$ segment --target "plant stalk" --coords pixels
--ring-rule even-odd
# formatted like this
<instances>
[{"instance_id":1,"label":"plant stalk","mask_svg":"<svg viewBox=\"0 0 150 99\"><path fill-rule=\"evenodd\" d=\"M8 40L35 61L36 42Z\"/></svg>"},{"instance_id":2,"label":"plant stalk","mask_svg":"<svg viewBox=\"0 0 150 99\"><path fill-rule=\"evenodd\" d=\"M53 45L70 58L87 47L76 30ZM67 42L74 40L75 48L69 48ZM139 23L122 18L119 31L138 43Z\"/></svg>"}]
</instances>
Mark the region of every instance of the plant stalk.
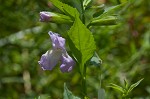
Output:
<instances>
[{"instance_id":1,"label":"plant stalk","mask_svg":"<svg viewBox=\"0 0 150 99\"><path fill-rule=\"evenodd\" d=\"M85 99L83 98L87 97L87 93L86 80L86 64L82 64L82 61L80 65L81 79L82 79L81 83L82 89L82 98ZM81 6L81 20L84 25L85 23L85 17L84 13L83 0L80 0Z\"/></svg>"},{"instance_id":2,"label":"plant stalk","mask_svg":"<svg viewBox=\"0 0 150 99\"><path fill-rule=\"evenodd\" d=\"M85 24L85 20L84 9L83 4L83 0L80 0L81 6L81 19L83 23L84 24Z\"/></svg>"}]
</instances>

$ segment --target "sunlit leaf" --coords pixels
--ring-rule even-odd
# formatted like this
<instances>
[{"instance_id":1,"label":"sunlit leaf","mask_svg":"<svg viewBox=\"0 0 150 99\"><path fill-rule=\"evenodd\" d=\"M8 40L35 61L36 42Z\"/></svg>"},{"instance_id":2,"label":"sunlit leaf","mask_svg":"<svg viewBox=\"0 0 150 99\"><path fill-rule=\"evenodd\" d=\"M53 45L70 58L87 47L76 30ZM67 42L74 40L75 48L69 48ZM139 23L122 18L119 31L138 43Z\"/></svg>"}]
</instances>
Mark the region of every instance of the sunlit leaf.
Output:
<instances>
[{"instance_id":1,"label":"sunlit leaf","mask_svg":"<svg viewBox=\"0 0 150 99\"><path fill-rule=\"evenodd\" d=\"M88 59L92 57L96 48L93 36L92 34L81 21L78 17L77 17L73 25L69 31L68 34L70 38L75 46L81 53L82 57L81 60L82 58L82 63L84 64Z\"/></svg>"},{"instance_id":2,"label":"sunlit leaf","mask_svg":"<svg viewBox=\"0 0 150 99\"><path fill-rule=\"evenodd\" d=\"M74 18L75 16L79 16L79 14L77 10L77 9L74 8L66 4L61 2L58 0L51 0L49 1L64 13L69 16Z\"/></svg>"},{"instance_id":3,"label":"sunlit leaf","mask_svg":"<svg viewBox=\"0 0 150 99\"><path fill-rule=\"evenodd\" d=\"M73 42L69 37L68 39L68 43L70 48L73 53L73 54L75 57L77 62L80 63L81 61L82 55L80 51L76 48Z\"/></svg>"}]
</instances>

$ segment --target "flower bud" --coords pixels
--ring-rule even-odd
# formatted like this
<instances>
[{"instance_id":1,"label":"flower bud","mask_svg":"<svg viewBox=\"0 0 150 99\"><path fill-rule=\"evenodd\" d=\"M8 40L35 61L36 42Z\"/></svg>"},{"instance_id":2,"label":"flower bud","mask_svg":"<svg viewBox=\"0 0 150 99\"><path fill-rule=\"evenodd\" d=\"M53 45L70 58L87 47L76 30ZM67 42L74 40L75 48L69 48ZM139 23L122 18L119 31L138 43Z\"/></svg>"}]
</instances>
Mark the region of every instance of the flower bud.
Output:
<instances>
[{"instance_id":1,"label":"flower bud","mask_svg":"<svg viewBox=\"0 0 150 99\"><path fill-rule=\"evenodd\" d=\"M40 21L43 22L47 22L60 23L72 23L73 22L70 17L62 14L50 12L43 11L41 12L40 13Z\"/></svg>"},{"instance_id":2,"label":"flower bud","mask_svg":"<svg viewBox=\"0 0 150 99\"><path fill-rule=\"evenodd\" d=\"M52 14L51 14L48 12L40 12L40 21L43 22L47 22L51 20Z\"/></svg>"}]
</instances>

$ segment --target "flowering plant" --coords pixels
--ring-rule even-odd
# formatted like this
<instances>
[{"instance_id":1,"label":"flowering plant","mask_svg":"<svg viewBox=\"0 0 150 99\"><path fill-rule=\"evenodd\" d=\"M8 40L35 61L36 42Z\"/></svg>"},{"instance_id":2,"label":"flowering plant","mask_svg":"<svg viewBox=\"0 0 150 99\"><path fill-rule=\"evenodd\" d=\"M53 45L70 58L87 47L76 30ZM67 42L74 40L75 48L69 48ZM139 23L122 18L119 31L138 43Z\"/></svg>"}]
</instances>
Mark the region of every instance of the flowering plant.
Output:
<instances>
[{"instance_id":1,"label":"flowering plant","mask_svg":"<svg viewBox=\"0 0 150 99\"><path fill-rule=\"evenodd\" d=\"M119 10L127 4L127 2L105 9L104 5L96 6L92 6L90 5L92 1L93 0L80 0L81 8L77 10L77 9L66 4L58 0L50 0L52 4L58 8L63 14L51 12L44 11L40 12L40 21L45 22L49 22L65 24L70 24L72 25L69 30L67 34L69 39L68 38L68 43L72 53L71 57L67 52L65 46L65 38L61 37L58 33L51 32L50 30L49 34L52 42L52 50L48 50L45 54L42 55L40 60L39 63L42 69L45 70L52 70L60 60L60 69L63 73L72 71L75 66L77 66L81 77L81 84L82 88L81 92L82 94L82 98L86 99L90 98L89 97L87 93L86 76L86 70L88 66L89 62L96 66L100 66L101 62L102 63L96 51L96 45L94 39L93 34L90 29L94 26L111 25L116 25L118 20L119 13L118 9ZM128 97L128 90L131 90L129 92L141 82L143 80L140 80L140 81L126 88L127 90L125 90L119 86L113 84L109 87L116 89L120 89L123 93L122 97L126 98ZM80 99L72 94L67 88L66 84L64 84L64 99ZM104 99L105 95L105 91L101 86L101 82L98 91L98 99ZM94 13L92 13L92 17L88 20L87 20L89 16L84 15L86 14L84 13L90 9L96 9ZM127 82L125 85L126 86Z\"/></svg>"}]
</instances>

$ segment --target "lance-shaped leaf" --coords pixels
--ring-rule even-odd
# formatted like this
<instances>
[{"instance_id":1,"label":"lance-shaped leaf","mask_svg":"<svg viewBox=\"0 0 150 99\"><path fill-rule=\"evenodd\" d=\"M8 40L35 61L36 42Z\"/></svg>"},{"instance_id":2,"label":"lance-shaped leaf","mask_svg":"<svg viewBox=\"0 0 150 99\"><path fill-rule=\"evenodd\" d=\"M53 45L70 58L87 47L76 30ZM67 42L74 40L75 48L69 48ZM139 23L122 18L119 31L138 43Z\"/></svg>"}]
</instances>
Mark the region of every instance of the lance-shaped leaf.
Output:
<instances>
[{"instance_id":1,"label":"lance-shaped leaf","mask_svg":"<svg viewBox=\"0 0 150 99\"><path fill-rule=\"evenodd\" d=\"M69 37L75 46L81 53L82 64L84 64L88 59L92 57L96 48L93 36L92 34L81 21L77 16L76 19L73 25L69 31L68 33ZM79 59L76 60L80 61Z\"/></svg>"},{"instance_id":2,"label":"lance-shaped leaf","mask_svg":"<svg viewBox=\"0 0 150 99\"><path fill-rule=\"evenodd\" d=\"M115 16L106 16L106 17L98 19L93 19L89 25L95 26L106 25L116 25L117 23L117 17Z\"/></svg>"},{"instance_id":3,"label":"lance-shaped leaf","mask_svg":"<svg viewBox=\"0 0 150 99\"><path fill-rule=\"evenodd\" d=\"M131 92L134 88L138 86L143 79L142 79L137 82L133 84L129 87L128 92Z\"/></svg>"},{"instance_id":4,"label":"lance-shaped leaf","mask_svg":"<svg viewBox=\"0 0 150 99\"><path fill-rule=\"evenodd\" d=\"M124 89L122 87L115 84L111 83L112 84L107 87L110 87L119 91L123 93L124 93Z\"/></svg>"},{"instance_id":5,"label":"lance-shaped leaf","mask_svg":"<svg viewBox=\"0 0 150 99\"><path fill-rule=\"evenodd\" d=\"M126 80L125 78L124 81L124 85L125 89L128 89L129 87L129 85L127 81Z\"/></svg>"},{"instance_id":6,"label":"lance-shaped leaf","mask_svg":"<svg viewBox=\"0 0 150 99\"><path fill-rule=\"evenodd\" d=\"M64 13L72 18L75 18L75 16L79 16L79 14L76 8L74 8L66 4L61 2L58 0L50 0L50 2Z\"/></svg>"}]
</instances>

